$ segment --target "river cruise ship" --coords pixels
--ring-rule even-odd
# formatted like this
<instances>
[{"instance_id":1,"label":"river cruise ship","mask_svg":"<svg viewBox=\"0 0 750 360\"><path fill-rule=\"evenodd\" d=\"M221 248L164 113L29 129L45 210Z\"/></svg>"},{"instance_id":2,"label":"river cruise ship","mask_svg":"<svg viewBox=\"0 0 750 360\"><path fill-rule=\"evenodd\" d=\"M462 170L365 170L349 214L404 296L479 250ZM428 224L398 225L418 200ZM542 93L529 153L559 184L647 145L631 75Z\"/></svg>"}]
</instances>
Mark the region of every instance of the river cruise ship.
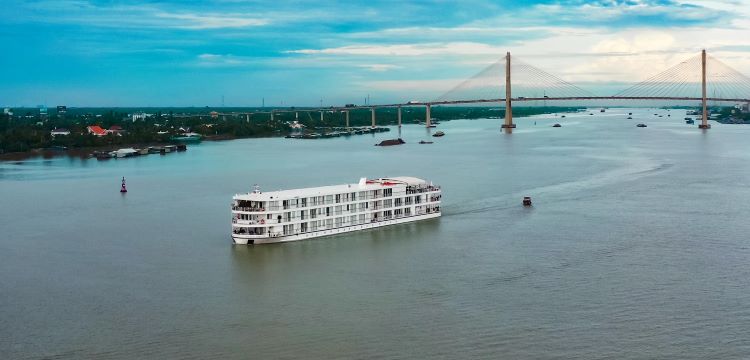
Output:
<instances>
[{"instance_id":1,"label":"river cruise ship","mask_svg":"<svg viewBox=\"0 0 750 360\"><path fill-rule=\"evenodd\" d=\"M235 244L259 244L301 240L434 218L441 216L441 191L440 187L421 179L412 177L393 177L370 180L362 178L358 183L299 189L262 192L256 185L252 192L234 195L232 205L232 239Z\"/></svg>"}]
</instances>

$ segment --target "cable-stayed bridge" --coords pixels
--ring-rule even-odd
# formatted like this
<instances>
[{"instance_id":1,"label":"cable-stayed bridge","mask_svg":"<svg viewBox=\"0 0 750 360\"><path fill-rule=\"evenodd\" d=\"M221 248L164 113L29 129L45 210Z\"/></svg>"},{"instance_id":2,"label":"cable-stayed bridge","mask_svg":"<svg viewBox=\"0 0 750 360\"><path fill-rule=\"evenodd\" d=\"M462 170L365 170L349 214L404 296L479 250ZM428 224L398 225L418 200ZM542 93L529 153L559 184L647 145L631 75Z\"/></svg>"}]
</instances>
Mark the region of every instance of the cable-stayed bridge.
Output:
<instances>
[{"instance_id":1,"label":"cable-stayed bridge","mask_svg":"<svg viewBox=\"0 0 750 360\"><path fill-rule=\"evenodd\" d=\"M349 127L349 111L356 109L369 109L371 113L372 127L376 126L376 110L380 108L398 108L397 116L400 127L402 118L401 107L425 106L425 125L429 127L431 123L431 107L437 105L482 104L504 104L505 108L503 128L510 129L516 126L513 120L513 103L520 102L574 101L579 102L644 102L700 102L702 109L702 120L698 128L708 129L708 102L750 103L750 79L719 60L708 55L704 49L700 54L691 57L661 72L610 96L597 95L516 58L512 58L509 52L504 58L488 66L472 77L462 82L440 96L430 101L412 101L404 103L369 105L354 105L298 109L278 109L259 112L223 114L221 115L245 115L249 121L251 115L263 113L270 114L272 120L275 113L300 112L320 112L321 121L325 112L338 111L345 113L346 126Z\"/></svg>"}]
</instances>

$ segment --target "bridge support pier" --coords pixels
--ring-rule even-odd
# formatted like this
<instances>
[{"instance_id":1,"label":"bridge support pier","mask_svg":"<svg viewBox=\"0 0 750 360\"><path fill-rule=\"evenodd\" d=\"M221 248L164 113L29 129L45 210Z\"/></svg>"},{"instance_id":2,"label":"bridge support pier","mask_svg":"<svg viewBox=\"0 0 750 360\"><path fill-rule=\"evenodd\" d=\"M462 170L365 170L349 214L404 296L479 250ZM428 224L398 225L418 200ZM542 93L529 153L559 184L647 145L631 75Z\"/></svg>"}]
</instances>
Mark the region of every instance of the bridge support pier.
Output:
<instances>
[{"instance_id":1,"label":"bridge support pier","mask_svg":"<svg viewBox=\"0 0 750 360\"><path fill-rule=\"evenodd\" d=\"M425 124L428 129L431 125L431 104L427 104L426 107L426 119Z\"/></svg>"},{"instance_id":2,"label":"bridge support pier","mask_svg":"<svg viewBox=\"0 0 750 360\"><path fill-rule=\"evenodd\" d=\"M397 113L398 127L400 128L402 125L402 110L401 106L398 106L397 109Z\"/></svg>"},{"instance_id":3,"label":"bridge support pier","mask_svg":"<svg viewBox=\"0 0 750 360\"><path fill-rule=\"evenodd\" d=\"M274 114L272 110L270 113L270 120L273 121L274 119Z\"/></svg>"},{"instance_id":4,"label":"bridge support pier","mask_svg":"<svg viewBox=\"0 0 750 360\"><path fill-rule=\"evenodd\" d=\"M320 119L322 123L324 120L324 111L320 111Z\"/></svg>"},{"instance_id":5,"label":"bridge support pier","mask_svg":"<svg viewBox=\"0 0 750 360\"><path fill-rule=\"evenodd\" d=\"M349 129L350 127L350 117L348 109L347 111L344 111L345 113L346 128Z\"/></svg>"},{"instance_id":6,"label":"bridge support pier","mask_svg":"<svg viewBox=\"0 0 750 360\"><path fill-rule=\"evenodd\" d=\"M505 86L506 90L505 99L505 121L501 128L507 129L511 129L516 127L512 119L512 104L511 97L512 99L511 82L511 56L510 52L507 52L506 57L506 77Z\"/></svg>"},{"instance_id":7,"label":"bridge support pier","mask_svg":"<svg viewBox=\"0 0 750 360\"><path fill-rule=\"evenodd\" d=\"M702 65L702 120L698 127L701 129L710 129L710 124L708 124L707 99L706 73L706 52L704 48L701 55Z\"/></svg>"},{"instance_id":8,"label":"bridge support pier","mask_svg":"<svg viewBox=\"0 0 750 360\"><path fill-rule=\"evenodd\" d=\"M246 114L246 122L249 123L250 121L250 114Z\"/></svg>"},{"instance_id":9,"label":"bridge support pier","mask_svg":"<svg viewBox=\"0 0 750 360\"><path fill-rule=\"evenodd\" d=\"M371 108L371 127L374 128L376 127L376 123L375 108Z\"/></svg>"}]
</instances>

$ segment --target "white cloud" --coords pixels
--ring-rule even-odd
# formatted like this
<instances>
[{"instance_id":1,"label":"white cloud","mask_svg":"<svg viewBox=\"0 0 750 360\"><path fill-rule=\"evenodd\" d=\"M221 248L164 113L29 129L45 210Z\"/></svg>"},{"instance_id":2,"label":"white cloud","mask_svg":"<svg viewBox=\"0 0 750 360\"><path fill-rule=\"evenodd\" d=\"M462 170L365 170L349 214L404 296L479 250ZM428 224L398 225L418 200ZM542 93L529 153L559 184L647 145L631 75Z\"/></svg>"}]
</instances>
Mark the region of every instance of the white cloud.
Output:
<instances>
[{"instance_id":1,"label":"white cloud","mask_svg":"<svg viewBox=\"0 0 750 360\"><path fill-rule=\"evenodd\" d=\"M234 56L230 54L217 54L205 53L197 56L198 60L197 65L205 67L227 67L244 66L249 65L253 62L250 58Z\"/></svg>"},{"instance_id":2,"label":"white cloud","mask_svg":"<svg viewBox=\"0 0 750 360\"><path fill-rule=\"evenodd\" d=\"M371 56L411 56L434 55L495 55L504 53L504 48L494 46L482 43L472 42L450 42L446 43L403 44L387 45L353 45L340 47L320 49L304 49L287 51L288 53L309 54L346 55Z\"/></svg>"},{"instance_id":3,"label":"white cloud","mask_svg":"<svg viewBox=\"0 0 750 360\"><path fill-rule=\"evenodd\" d=\"M448 90L461 83L464 79L430 79L428 80L383 80L369 81L365 83L365 87L376 90L399 91L433 91L436 89L444 89Z\"/></svg>"},{"instance_id":4,"label":"white cloud","mask_svg":"<svg viewBox=\"0 0 750 360\"><path fill-rule=\"evenodd\" d=\"M245 15L231 14L220 14L200 15L188 13L162 13L154 15L158 18L177 20L171 24L172 27L186 29L197 29L195 30L206 29L237 28L268 25L269 21L265 19L257 19Z\"/></svg>"},{"instance_id":5,"label":"white cloud","mask_svg":"<svg viewBox=\"0 0 750 360\"><path fill-rule=\"evenodd\" d=\"M145 29L161 29L166 28L190 30L241 28L269 25L268 16L261 16L254 14L231 12L204 12L185 10L173 11L163 6L157 6L153 4L125 4L101 5L81 0L63 0L61 1L44 1L27 3L29 14L16 21L30 20L53 23L67 23L84 24L88 26Z\"/></svg>"},{"instance_id":6,"label":"white cloud","mask_svg":"<svg viewBox=\"0 0 750 360\"><path fill-rule=\"evenodd\" d=\"M390 64L360 64L356 66L370 71L377 72L382 72L394 69L398 69L402 67L401 66Z\"/></svg>"}]
</instances>

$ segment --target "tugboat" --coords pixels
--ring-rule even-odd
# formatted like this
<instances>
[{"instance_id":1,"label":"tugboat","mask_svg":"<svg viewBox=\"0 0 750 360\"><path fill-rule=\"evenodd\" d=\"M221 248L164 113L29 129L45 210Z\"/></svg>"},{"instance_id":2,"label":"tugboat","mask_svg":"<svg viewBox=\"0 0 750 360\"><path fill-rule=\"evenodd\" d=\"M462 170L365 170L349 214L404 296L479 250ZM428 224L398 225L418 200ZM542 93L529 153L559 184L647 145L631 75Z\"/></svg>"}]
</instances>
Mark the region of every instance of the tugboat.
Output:
<instances>
[{"instance_id":1,"label":"tugboat","mask_svg":"<svg viewBox=\"0 0 750 360\"><path fill-rule=\"evenodd\" d=\"M528 207L532 206L531 196L525 196L522 202L523 206Z\"/></svg>"},{"instance_id":2,"label":"tugboat","mask_svg":"<svg viewBox=\"0 0 750 360\"><path fill-rule=\"evenodd\" d=\"M126 182L124 176L122 179L121 188L120 192L123 193L127 193Z\"/></svg>"},{"instance_id":3,"label":"tugboat","mask_svg":"<svg viewBox=\"0 0 750 360\"><path fill-rule=\"evenodd\" d=\"M445 133L441 131L437 131L436 133L431 136L436 137L441 137L445 135Z\"/></svg>"}]
</instances>

